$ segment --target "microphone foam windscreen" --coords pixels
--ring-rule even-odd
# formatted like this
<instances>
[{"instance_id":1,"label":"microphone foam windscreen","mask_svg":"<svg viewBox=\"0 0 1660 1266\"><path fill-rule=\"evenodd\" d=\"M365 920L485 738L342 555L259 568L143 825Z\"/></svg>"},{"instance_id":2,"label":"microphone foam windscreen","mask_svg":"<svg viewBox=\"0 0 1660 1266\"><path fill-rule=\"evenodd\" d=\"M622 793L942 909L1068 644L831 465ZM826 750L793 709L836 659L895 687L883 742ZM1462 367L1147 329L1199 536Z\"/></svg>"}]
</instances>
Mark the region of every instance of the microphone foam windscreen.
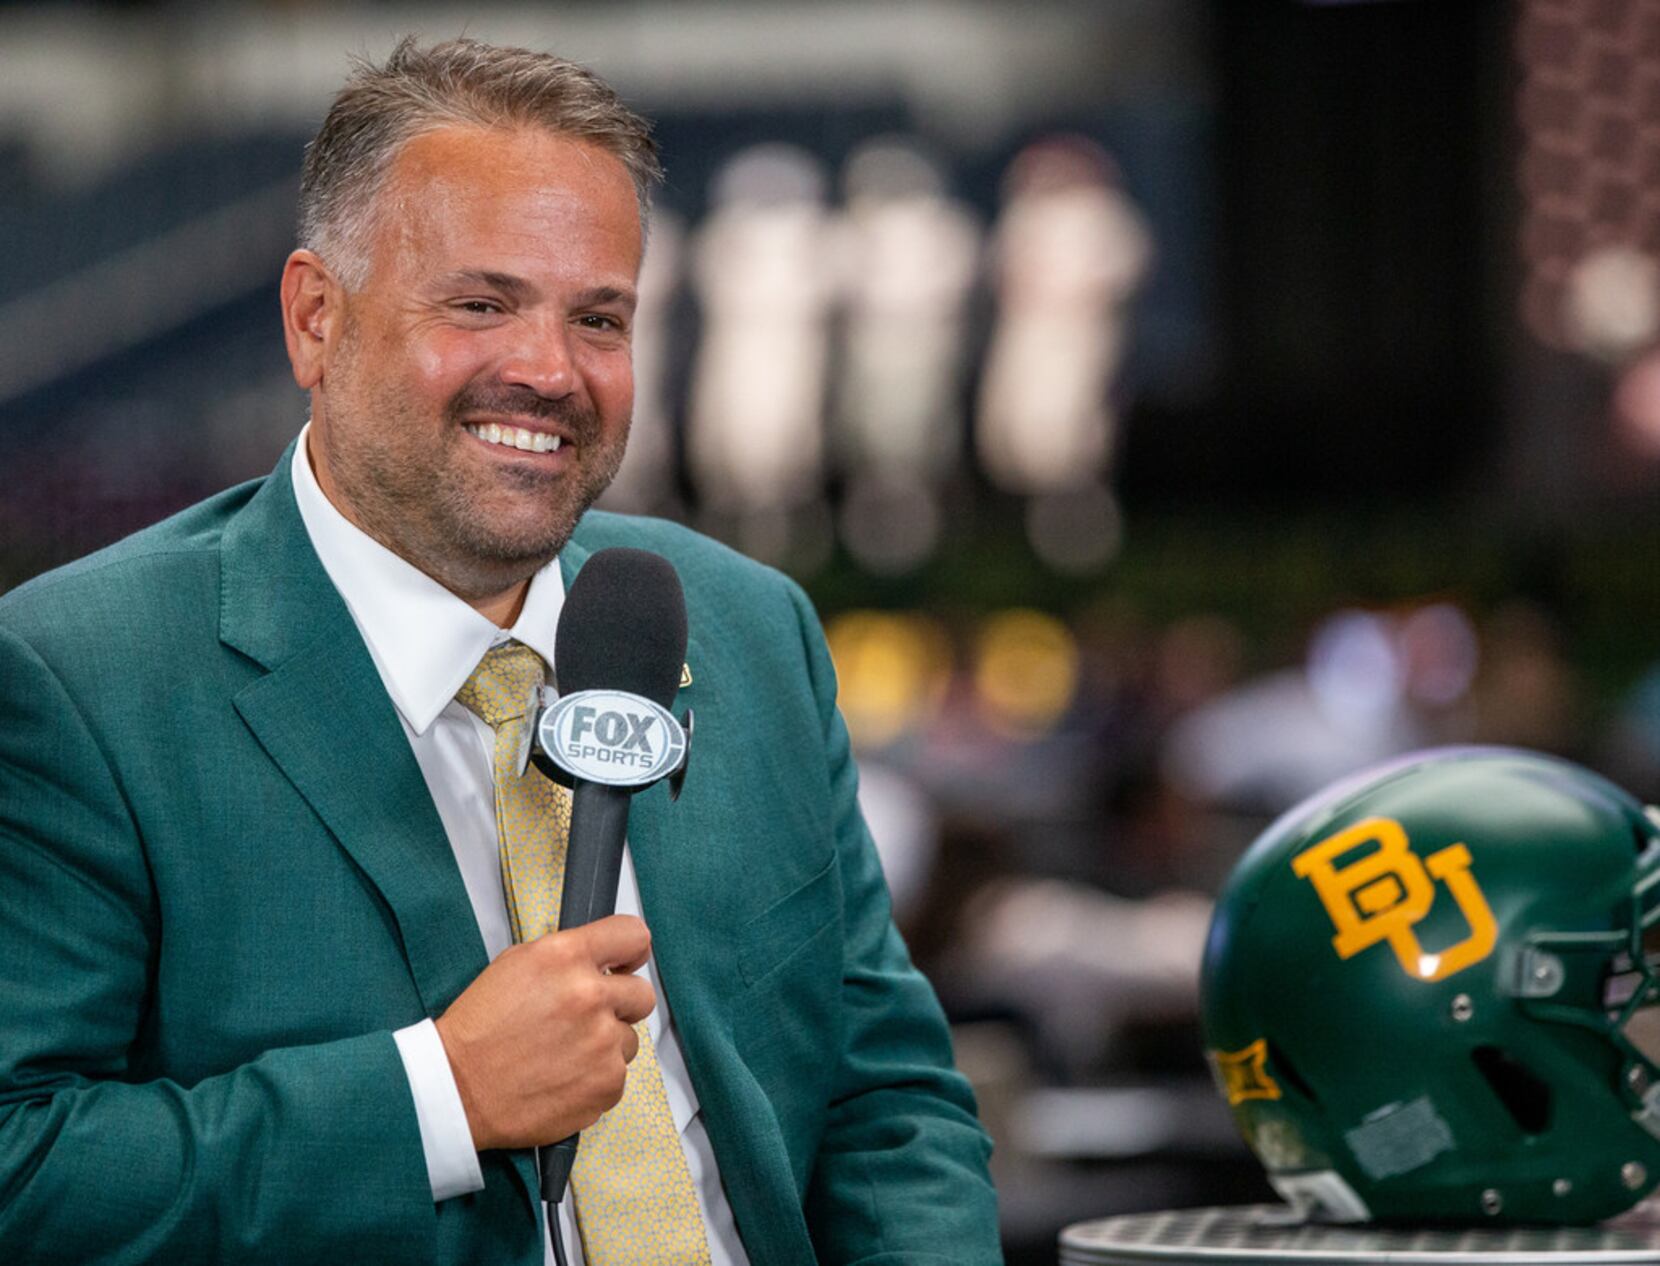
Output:
<instances>
[{"instance_id":1,"label":"microphone foam windscreen","mask_svg":"<svg viewBox=\"0 0 1660 1266\"><path fill-rule=\"evenodd\" d=\"M559 619L555 642L555 676L561 695L599 687L638 694L668 708L679 686L687 643L687 619L682 588L675 568L661 554L617 546L595 552L574 578Z\"/></svg>"}]
</instances>

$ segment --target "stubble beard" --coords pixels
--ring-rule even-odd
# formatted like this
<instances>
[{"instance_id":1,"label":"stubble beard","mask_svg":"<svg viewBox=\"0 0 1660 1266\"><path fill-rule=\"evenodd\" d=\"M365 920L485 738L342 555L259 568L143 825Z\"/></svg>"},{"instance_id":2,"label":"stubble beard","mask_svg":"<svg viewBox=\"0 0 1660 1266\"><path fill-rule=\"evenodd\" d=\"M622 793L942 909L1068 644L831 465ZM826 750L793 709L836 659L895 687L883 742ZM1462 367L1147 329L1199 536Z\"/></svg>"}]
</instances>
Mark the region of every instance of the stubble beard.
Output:
<instances>
[{"instance_id":1,"label":"stubble beard","mask_svg":"<svg viewBox=\"0 0 1660 1266\"><path fill-rule=\"evenodd\" d=\"M567 543L579 519L614 479L624 455L628 424L626 419L613 437L592 410L566 400L550 400L521 388L469 384L446 405L437 435L403 396L379 392L385 398L362 401L363 413L336 419L329 429L328 464L350 507L340 507L369 535L467 602L480 601L502 592L550 563ZM563 474L526 467L482 471L468 457L466 447L478 442L462 428L465 416L479 412L509 413L559 422L579 460ZM358 414L357 399L340 401L348 414ZM539 512L528 514L521 507L529 500ZM505 498L506 508L492 503Z\"/></svg>"}]
</instances>

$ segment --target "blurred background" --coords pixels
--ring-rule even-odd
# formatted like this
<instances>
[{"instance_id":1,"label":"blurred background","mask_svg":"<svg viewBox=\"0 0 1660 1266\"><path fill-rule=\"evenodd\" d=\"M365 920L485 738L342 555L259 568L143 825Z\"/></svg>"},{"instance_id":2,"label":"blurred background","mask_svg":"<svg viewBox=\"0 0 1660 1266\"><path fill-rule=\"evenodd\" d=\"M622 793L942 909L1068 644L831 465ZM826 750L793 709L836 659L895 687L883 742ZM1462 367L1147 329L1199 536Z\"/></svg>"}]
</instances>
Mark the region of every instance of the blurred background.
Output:
<instances>
[{"instance_id":1,"label":"blurred background","mask_svg":"<svg viewBox=\"0 0 1660 1266\"><path fill-rule=\"evenodd\" d=\"M300 154L355 53L382 56L405 30L549 48L593 65L657 123L669 175L653 229L637 337L638 408L629 460L606 505L689 521L798 576L824 615L899 920L943 997L994 1135L1010 1261L1048 1261L1064 1223L1126 1211L1267 1197L1208 1080L1195 1027L1195 974L1211 893L1269 817L1344 772L1415 745L1469 741L1517 743L1578 758L1652 799L1660 788L1660 0L1094 0L961 3L849 0L497 5L311 4L0 4L0 591L272 465L306 415L283 354L274 287L290 240Z\"/></svg>"}]
</instances>

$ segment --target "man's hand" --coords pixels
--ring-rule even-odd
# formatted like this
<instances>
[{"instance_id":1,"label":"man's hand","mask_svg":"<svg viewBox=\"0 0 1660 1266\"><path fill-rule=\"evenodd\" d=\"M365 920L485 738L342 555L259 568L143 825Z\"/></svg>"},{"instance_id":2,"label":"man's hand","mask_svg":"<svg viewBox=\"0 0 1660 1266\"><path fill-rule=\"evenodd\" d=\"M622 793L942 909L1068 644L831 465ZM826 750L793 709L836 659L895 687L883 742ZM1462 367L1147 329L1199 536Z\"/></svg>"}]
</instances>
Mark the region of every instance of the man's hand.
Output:
<instances>
[{"instance_id":1,"label":"man's hand","mask_svg":"<svg viewBox=\"0 0 1660 1266\"><path fill-rule=\"evenodd\" d=\"M615 915L508 948L475 979L436 1022L478 1150L537 1146L555 1142L587 1126L622 1098L627 1064L637 1054L638 1038L631 1025L645 1018L655 1006L654 992L645 979L632 975L647 960L651 934L637 916Z\"/></svg>"}]
</instances>

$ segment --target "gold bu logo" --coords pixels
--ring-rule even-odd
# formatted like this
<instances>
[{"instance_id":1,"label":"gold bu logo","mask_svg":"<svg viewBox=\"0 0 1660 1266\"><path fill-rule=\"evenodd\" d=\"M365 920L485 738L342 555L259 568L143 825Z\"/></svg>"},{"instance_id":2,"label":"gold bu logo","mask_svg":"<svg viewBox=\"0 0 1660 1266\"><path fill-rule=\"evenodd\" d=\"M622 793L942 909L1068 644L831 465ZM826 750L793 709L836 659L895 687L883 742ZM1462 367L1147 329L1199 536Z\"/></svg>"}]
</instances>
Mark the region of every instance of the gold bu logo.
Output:
<instances>
[{"instance_id":1,"label":"gold bu logo","mask_svg":"<svg viewBox=\"0 0 1660 1266\"><path fill-rule=\"evenodd\" d=\"M1494 949L1498 925L1471 871L1472 860L1464 843L1451 844L1421 860L1412 850L1403 827L1393 819L1373 818L1355 824L1300 853L1292 862L1295 875L1311 881L1336 930L1332 945L1344 960L1386 939L1407 975L1426 981L1439 981L1482 960ZM1467 937L1435 953L1424 951L1414 927L1428 915L1436 899L1436 880L1442 880L1470 929ZM1338 860L1368 845L1375 846L1340 865Z\"/></svg>"}]
</instances>

